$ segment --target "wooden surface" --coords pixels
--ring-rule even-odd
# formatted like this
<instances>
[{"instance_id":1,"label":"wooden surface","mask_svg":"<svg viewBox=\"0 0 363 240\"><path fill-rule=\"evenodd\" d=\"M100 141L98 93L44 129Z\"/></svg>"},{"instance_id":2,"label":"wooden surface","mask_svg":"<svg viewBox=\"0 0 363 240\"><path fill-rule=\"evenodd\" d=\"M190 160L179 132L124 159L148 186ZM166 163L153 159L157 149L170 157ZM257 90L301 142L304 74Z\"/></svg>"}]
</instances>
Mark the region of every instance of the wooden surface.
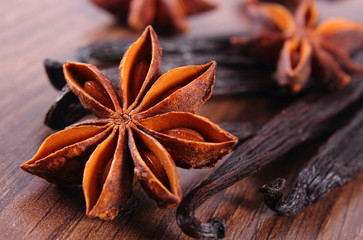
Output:
<instances>
[{"instance_id":1,"label":"wooden surface","mask_svg":"<svg viewBox=\"0 0 363 240\"><path fill-rule=\"evenodd\" d=\"M134 193L127 208L113 221L106 222L95 219L89 219L84 216L85 204L81 189L78 187L63 189L22 171L18 166L23 162L31 158L42 142L52 131L42 124L43 116L55 97L56 92L47 81L42 65L43 58L50 57L59 60L71 59L73 50L97 40L126 37L136 37L137 34L117 26L110 16L94 7L85 0L71 0L55 1L41 0L33 1L13 0L1 2L0 13L0 73L1 114L0 131L1 138L0 151L1 155L0 168L0 239L188 239L177 226L175 219L175 209L160 210L153 201L146 197L136 181L134 185ZM308 153L300 154L308 145L296 150L277 162L265 168L258 174L249 177L210 199L199 209L198 214L204 220L216 215L227 220L227 239L363 239L363 173L349 184L330 193L320 201L293 217L277 217L264 206L261 195L257 191L258 187L277 176L286 177L294 175ZM235 97L213 99L200 109L200 114L208 117L215 122L233 120L265 120L280 108L281 103L268 99ZM240 0L219 0L220 10L189 18L191 29L187 36L196 36L238 33L247 30L243 18L239 13ZM335 15L363 21L363 0L348 0L337 3L319 3L323 19ZM184 193L186 193L206 177L211 170L179 170Z\"/></svg>"}]
</instances>

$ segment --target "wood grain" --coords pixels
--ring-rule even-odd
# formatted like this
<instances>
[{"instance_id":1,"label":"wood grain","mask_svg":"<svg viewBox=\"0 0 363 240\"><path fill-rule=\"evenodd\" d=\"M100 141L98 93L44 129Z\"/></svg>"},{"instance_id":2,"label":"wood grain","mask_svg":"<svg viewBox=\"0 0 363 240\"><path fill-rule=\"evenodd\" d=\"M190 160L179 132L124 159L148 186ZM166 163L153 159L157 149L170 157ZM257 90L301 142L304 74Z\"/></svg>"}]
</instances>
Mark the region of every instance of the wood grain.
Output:
<instances>
[{"instance_id":1,"label":"wood grain","mask_svg":"<svg viewBox=\"0 0 363 240\"><path fill-rule=\"evenodd\" d=\"M0 11L0 44L0 56L1 76L0 87L1 99L0 146L1 150L0 173L0 239L181 239L188 239L177 226L175 219L175 209L160 210L153 201L147 198L136 181L134 185L134 193L127 208L113 221L106 222L85 217L85 203L80 187L61 188L22 171L18 165L32 157L42 142L52 131L42 124L44 114L55 97L56 92L47 81L42 65L43 59L49 57L64 61L72 58L72 53L77 48L98 40L137 36L137 34L116 25L110 16L94 7L85 0L64 0L60 2L43 0L31 1L14 0L2 1ZM333 191L320 201L293 217L278 217L264 206L261 195L257 192L258 187L276 177L292 177L313 150L316 143L310 143L295 150L277 162L266 167L260 172L241 181L223 192L216 195L200 207L198 213L205 221L214 215L226 219L228 228L226 239L363 239L363 174L359 175L354 181ZM213 98L198 112L214 121L252 120L261 122L269 118L284 105L283 100L275 100L264 98L230 97L232 98ZM207 36L239 33L248 30L240 11L240 0L214 0L220 4L219 10L190 18L191 28L186 36ZM323 19L336 15L363 22L362 12L363 6L361 0L349 0L335 3L319 2ZM188 192L208 175L212 170L188 170L179 169L183 191Z\"/></svg>"}]
</instances>

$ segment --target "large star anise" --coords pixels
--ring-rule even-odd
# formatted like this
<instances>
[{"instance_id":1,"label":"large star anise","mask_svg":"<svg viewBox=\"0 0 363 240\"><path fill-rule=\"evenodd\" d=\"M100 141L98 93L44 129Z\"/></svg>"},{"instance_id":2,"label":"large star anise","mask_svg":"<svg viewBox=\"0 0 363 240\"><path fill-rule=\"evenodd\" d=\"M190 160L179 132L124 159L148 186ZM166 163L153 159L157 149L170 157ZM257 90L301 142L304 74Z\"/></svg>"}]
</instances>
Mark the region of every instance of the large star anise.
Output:
<instances>
[{"instance_id":1,"label":"large star anise","mask_svg":"<svg viewBox=\"0 0 363 240\"><path fill-rule=\"evenodd\" d=\"M78 96L84 107L92 111L98 118L76 124L47 138L33 158L21 165L24 170L44 178L51 182L63 184L82 184L87 206L86 214L90 217L98 217L102 219L112 219L117 215L120 208L125 205L131 193L134 173L148 195L157 202L159 207L172 207L179 203L182 195L176 166L187 168L211 167L223 156L232 150L237 141L235 137L203 117L192 114L210 97L215 78L216 63L212 62L199 66L187 66L171 70L160 77L161 50L156 35L151 27L148 27L137 41L126 52L120 64L120 93L116 92L109 79L93 65L71 62L64 65L64 73L69 87Z\"/></svg>"},{"instance_id":2,"label":"large star anise","mask_svg":"<svg viewBox=\"0 0 363 240\"><path fill-rule=\"evenodd\" d=\"M122 21L127 23L131 28L140 31L144 29L147 25L151 25L159 32L168 34L185 31L188 27L186 16L207 11L216 7L215 5L204 0L90 0L98 6L110 12L116 16Z\"/></svg>"},{"instance_id":3,"label":"large star anise","mask_svg":"<svg viewBox=\"0 0 363 240\"><path fill-rule=\"evenodd\" d=\"M246 3L246 10L248 14L254 21L258 23L261 30L256 34L246 37L236 37L231 40L241 51L257 58L276 63L276 70L275 79L279 85L290 88L292 92L298 92L306 85L308 80L311 76L331 89L341 88L350 82L352 74L361 73L363 70L363 66L356 63L350 58L350 54L359 48L363 47L363 25L343 19L332 19L324 22L317 26L318 11L313 0L300 0L294 15L285 7L276 3L260 3L250 0Z\"/></svg>"}]
</instances>

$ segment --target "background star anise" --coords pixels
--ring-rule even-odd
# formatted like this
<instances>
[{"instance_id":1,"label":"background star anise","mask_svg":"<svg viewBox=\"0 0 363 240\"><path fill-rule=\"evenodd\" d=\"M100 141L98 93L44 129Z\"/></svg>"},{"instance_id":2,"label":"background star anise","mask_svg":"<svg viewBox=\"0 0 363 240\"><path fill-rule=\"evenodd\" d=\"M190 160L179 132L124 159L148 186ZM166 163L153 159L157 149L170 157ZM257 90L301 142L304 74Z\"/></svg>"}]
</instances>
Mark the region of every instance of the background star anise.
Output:
<instances>
[{"instance_id":1,"label":"background star anise","mask_svg":"<svg viewBox=\"0 0 363 240\"><path fill-rule=\"evenodd\" d=\"M112 219L117 216L120 207L124 206L131 193L134 173L147 194L158 203L158 207L172 207L179 203L182 195L176 166L187 168L211 167L235 146L238 139L207 119L192 113L210 97L215 78L216 63L212 62L199 66L187 66L171 70L160 77L161 50L156 35L151 27L148 27L137 41L126 52L120 64L120 94L115 90L108 78L93 65L70 62L64 65L64 73L70 89L78 96L84 107L93 112L100 119L88 120L74 125L47 138L33 158L21 165L22 169L56 183L65 184L82 184L87 206L86 214L90 217L98 217L102 219Z\"/></svg>"},{"instance_id":2,"label":"background star anise","mask_svg":"<svg viewBox=\"0 0 363 240\"><path fill-rule=\"evenodd\" d=\"M186 20L186 16L199 13L210 10L217 6L205 0L91 0L93 3L118 17L121 21L127 23L127 25L133 29L140 31L144 29L147 25L152 25L158 33L169 34L173 34L178 32L182 32L188 29L188 25Z\"/></svg>"},{"instance_id":3,"label":"background star anise","mask_svg":"<svg viewBox=\"0 0 363 240\"><path fill-rule=\"evenodd\" d=\"M251 0L245 3L247 13L258 25L259 29L258 33L247 37L240 37L232 38L232 44L236 45L242 52L263 60L275 63L276 67L275 79L279 85L290 88L292 92L298 92L306 85L309 78L313 76L315 80L321 82L329 88L334 89L342 87L349 83L351 79L351 75L363 72L363 66L356 63L350 58L350 54L354 51L363 47L363 25L343 19L330 19L317 26L318 11L313 0L300 1L293 15L286 7L279 4L273 3L261 3Z\"/></svg>"}]
</instances>

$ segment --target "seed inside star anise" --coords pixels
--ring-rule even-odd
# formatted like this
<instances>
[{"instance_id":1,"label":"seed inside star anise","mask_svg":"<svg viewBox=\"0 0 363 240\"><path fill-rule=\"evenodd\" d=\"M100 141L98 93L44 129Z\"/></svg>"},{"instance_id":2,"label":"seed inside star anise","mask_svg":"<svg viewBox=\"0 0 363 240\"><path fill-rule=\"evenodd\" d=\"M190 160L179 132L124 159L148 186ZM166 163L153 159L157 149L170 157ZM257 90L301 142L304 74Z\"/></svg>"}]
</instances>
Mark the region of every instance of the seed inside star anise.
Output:
<instances>
[{"instance_id":1,"label":"seed inside star anise","mask_svg":"<svg viewBox=\"0 0 363 240\"><path fill-rule=\"evenodd\" d=\"M137 178L148 196L156 201L160 208L172 207L180 202L182 195L179 178L176 167L191 168L212 167L237 144L237 138L203 117L194 114L198 107L210 97L215 78L216 62L211 62L204 65L180 67L169 71L162 76L160 72L161 52L157 37L152 27L148 27L137 41L126 52L119 67L120 73L119 85L120 91L116 91L109 79L93 65L71 62L64 65L64 73L69 87L79 98L83 106L95 114L98 118L78 123L48 137L33 158L21 165L23 170L42 177L51 182L61 184L82 184L86 202L86 214L90 217L98 217L102 219L112 219L116 217L120 208L124 207L131 193L133 176Z\"/></svg>"}]
</instances>

